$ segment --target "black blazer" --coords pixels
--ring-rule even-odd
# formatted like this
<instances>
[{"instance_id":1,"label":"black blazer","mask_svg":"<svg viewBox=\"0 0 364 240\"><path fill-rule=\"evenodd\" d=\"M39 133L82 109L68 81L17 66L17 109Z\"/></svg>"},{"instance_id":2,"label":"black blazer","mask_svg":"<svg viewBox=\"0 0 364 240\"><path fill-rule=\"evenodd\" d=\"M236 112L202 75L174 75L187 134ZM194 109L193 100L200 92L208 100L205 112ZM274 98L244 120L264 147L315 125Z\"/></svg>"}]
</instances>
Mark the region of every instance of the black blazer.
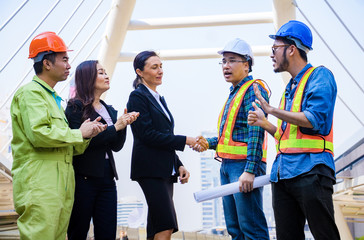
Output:
<instances>
[{"instance_id":1,"label":"black blazer","mask_svg":"<svg viewBox=\"0 0 364 240\"><path fill-rule=\"evenodd\" d=\"M104 177L105 152L108 154L110 162L115 178L118 179L115 163L112 151L116 152L122 149L126 138L126 128L117 132L114 125L106 127L107 129L96 136L97 137L92 138L88 147L82 155L74 156L73 159L73 165L76 174L84 176L99 177ZM65 112L67 118L71 129L78 129L82 123L81 119L83 114L83 103L79 100L69 102ZM101 100L101 102L106 108L114 124L117 120L117 111L112 106L107 104ZM93 120L100 116L95 110L89 119ZM106 124L106 120L101 119L102 123Z\"/></svg>"},{"instance_id":2,"label":"black blazer","mask_svg":"<svg viewBox=\"0 0 364 240\"><path fill-rule=\"evenodd\" d=\"M164 107L169 114L171 120L168 119L161 107L146 87L142 84L140 84L137 89L131 92L127 106L129 112L135 111L140 113L140 115L136 121L131 124L132 131L134 138L131 167L131 179L135 180L139 178L151 177L166 178L171 177L173 166L178 173L178 169L182 164L174 150L177 150L183 151L186 143L186 136L174 135L174 120L164 100L161 101Z\"/></svg>"}]
</instances>

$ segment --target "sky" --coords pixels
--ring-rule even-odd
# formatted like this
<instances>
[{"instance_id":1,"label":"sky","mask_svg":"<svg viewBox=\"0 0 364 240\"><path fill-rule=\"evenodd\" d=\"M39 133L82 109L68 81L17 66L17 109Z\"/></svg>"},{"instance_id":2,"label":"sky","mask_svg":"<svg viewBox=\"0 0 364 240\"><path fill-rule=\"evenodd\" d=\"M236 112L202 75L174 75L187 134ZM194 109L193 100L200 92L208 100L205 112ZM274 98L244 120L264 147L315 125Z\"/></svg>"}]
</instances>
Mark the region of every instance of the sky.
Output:
<instances>
[{"instance_id":1,"label":"sky","mask_svg":"<svg viewBox=\"0 0 364 240\"><path fill-rule=\"evenodd\" d=\"M185 60L163 61L164 70L163 83L157 90L164 96L175 119L175 134L194 136L200 135L202 131L212 131L216 129L218 115L228 95L230 85L225 82L217 59L205 59L201 60ZM32 61L27 59L30 40L37 34L44 31L59 31L74 9L81 1L68 0L58 1L33 0L28 2L8 25L0 30L0 70L18 49L18 53L0 73L0 104L12 91L23 77L26 84L33 77ZM133 51L196 48L223 48L227 42L237 37L244 39L253 46L272 45L273 41L267 35L276 33L273 24L256 24L232 26L158 30L128 31L121 51ZM336 102L335 112L334 135L335 150L339 155L352 143L353 135L363 127L351 114L346 105L361 119L364 119L364 112L361 104L364 100L364 94L330 52L316 32L313 31L313 51L308 54L309 62L316 66L324 65L332 71L337 81L339 98ZM131 19L225 14L272 11L272 0L186 0L182 1L172 0L137 0ZM297 4L312 24L343 63L360 87L364 89L363 70L363 61L364 53L336 18L324 0L298 0ZM73 71L81 61L97 58L99 48L97 44L105 29L106 20L102 21L111 4L111 0L87 0L82 4L77 12L59 34L74 51L69 54ZM186 147L185 151L177 153L191 174L190 183L183 185L175 184L175 201L180 229L188 231L200 229L201 207L193 200L193 192L200 191L200 169L199 154ZM121 112L125 108L135 75L131 62L117 63L111 84L111 88L106 95L105 101ZM364 0L331 0L328 1L362 46L364 46L364 33L362 25L364 21ZM143 200L143 195L137 183L130 181L130 158L133 139L129 128L127 140L122 150L115 154L120 179L117 184L119 197L134 196ZM256 57L252 77L264 79L272 89L271 104L277 106L284 86L280 74L273 73L271 58L267 57ZM0 0L0 27L24 1L20 0ZM69 81L57 84L56 89L64 99L68 97ZM275 155L273 138L269 138L268 169L272 165ZM53 5L58 2L56 8L36 30L35 28ZM80 28L93 10L98 4L99 6L82 31L77 35ZM81 47L90 34L101 21L100 26L84 48ZM312 27L297 9L295 17ZM3 115L7 115L9 110L9 102L0 110Z\"/></svg>"}]
</instances>

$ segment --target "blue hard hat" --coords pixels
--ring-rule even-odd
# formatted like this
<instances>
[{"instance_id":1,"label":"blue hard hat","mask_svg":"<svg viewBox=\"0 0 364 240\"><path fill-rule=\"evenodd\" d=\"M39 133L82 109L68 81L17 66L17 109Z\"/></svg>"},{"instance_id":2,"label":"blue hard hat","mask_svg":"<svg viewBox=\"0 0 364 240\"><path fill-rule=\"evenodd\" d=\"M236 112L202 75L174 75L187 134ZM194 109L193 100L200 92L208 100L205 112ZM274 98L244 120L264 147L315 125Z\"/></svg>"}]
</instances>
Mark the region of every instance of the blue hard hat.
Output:
<instances>
[{"instance_id":1,"label":"blue hard hat","mask_svg":"<svg viewBox=\"0 0 364 240\"><path fill-rule=\"evenodd\" d=\"M299 21L293 20L292 20L279 27L281 28L277 31L276 35L269 35L270 38L275 39L277 38L275 37L289 37L300 40L302 44L311 50L312 50L312 43L313 39L312 37L312 33L308 26L303 23Z\"/></svg>"}]
</instances>

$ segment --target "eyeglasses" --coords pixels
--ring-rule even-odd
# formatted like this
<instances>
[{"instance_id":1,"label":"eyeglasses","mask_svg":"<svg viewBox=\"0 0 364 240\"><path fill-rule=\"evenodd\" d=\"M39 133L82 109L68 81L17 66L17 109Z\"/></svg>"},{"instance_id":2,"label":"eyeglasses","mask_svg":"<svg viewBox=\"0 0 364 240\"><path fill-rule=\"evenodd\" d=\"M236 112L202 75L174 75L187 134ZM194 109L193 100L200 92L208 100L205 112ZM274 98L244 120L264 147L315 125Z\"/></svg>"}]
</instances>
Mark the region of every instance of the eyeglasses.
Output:
<instances>
[{"instance_id":1,"label":"eyeglasses","mask_svg":"<svg viewBox=\"0 0 364 240\"><path fill-rule=\"evenodd\" d=\"M281 45L273 45L272 48L272 54L275 55L276 49L280 47L282 47L291 46L288 44L285 44Z\"/></svg>"},{"instance_id":2,"label":"eyeglasses","mask_svg":"<svg viewBox=\"0 0 364 240\"><path fill-rule=\"evenodd\" d=\"M245 62L247 61L235 60L223 60L218 63L221 65L226 65L227 64L232 65L238 62Z\"/></svg>"}]
</instances>

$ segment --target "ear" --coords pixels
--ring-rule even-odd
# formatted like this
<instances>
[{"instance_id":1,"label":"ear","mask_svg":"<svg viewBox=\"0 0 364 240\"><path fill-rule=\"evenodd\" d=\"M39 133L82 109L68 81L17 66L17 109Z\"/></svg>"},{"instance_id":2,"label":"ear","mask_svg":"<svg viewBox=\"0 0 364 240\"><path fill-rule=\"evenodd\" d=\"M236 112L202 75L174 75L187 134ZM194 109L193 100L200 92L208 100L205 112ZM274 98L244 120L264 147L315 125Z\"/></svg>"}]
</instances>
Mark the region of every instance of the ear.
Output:
<instances>
[{"instance_id":1,"label":"ear","mask_svg":"<svg viewBox=\"0 0 364 240\"><path fill-rule=\"evenodd\" d=\"M46 70L50 70L51 66L52 63L50 63L52 62L47 59L44 59L43 62L43 66Z\"/></svg>"},{"instance_id":2,"label":"ear","mask_svg":"<svg viewBox=\"0 0 364 240\"><path fill-rule=\"evenodd\" d=\"M299 52L296 46L292 45L291 44L288 48L288 52L290 56L293 56L295 54L299 54Z\"/></svg>"},{"instance_id":3,"label":"ear","mask_svg":"<svg viewBox=\"0 0 364 240\"><path fill-rule=\"evenodd\" d=\"M249 65L248 61L244 62L243 63L244 71L245 69L248 73L249 71Z\"/></svg>"},{"instance_id":4,"label":"ear","mask_svg":"<svg viewBox=\"0 0 364 240\"><path fill-rule=\"evenodd\" d=\"M142 78L143 73L139 68L137 69L136 70L137 75L138 73L138 76Z\"/></svg>"}]
</instances>

